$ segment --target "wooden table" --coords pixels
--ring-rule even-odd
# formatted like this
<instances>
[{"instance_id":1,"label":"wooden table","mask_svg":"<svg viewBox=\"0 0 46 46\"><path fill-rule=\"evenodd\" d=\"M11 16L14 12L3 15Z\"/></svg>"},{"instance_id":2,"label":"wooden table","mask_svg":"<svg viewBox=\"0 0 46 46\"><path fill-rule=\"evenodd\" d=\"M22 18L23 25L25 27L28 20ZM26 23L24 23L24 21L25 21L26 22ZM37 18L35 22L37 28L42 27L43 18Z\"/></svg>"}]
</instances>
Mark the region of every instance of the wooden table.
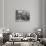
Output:
<instances>
[{"instance_id":1,"label":"wooden table","mask_svg":"<svg viewBox=\"0 0 46 46\"><path fill-rule=\"evenodd\" d=\"M9 46L38 46L40 44L36 42L25 42L27 41L23 42L16 42L14 41L14 43ZM13 41L9 41L9 42L13 42ZM7 46L8 46L8 45L7 44Z\"/></svg>"},{"instance_id":2,"label":"wooden table","mask_svg":"<svg viewBox=\"0 0 46 46\"><path fill-rule=\"evenodd\" d=\"M12 37L10 41L9 39L9 42L13 42L13 46L14 45L14 41L15 42L32 42L28 40L30 39L34 40L36 38L30 37L25 37L27 38L19 37ZM22 40L23 41L21 41L21 40Z\"/></svg>"}]
</instances>

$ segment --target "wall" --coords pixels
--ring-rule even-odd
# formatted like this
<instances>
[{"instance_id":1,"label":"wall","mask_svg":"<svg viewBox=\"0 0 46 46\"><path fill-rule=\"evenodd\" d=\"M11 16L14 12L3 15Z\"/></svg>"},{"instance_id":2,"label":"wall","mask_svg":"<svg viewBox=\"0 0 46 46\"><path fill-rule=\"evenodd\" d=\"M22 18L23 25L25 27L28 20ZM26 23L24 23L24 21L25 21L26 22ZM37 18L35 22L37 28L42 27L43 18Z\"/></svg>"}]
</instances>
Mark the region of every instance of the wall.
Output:
<instances>
[{"instance_id":1,"label":"wall","mask_svg":"<svg viewBox=\"0 0 46 46\"><path fill-rule=\"evenodd\" d=\"M46 0L43 0L43 10L42 14L43 18L42 16L43 20L42 18L43 22L43 37L46 37Z\"/></svg>"},{"instance_id":2,"label":"wall","mask_svg":"<svg viewBox=\"0 0 46 46\"><path fill-rule=\"evenodd\" d=\"M3 26L3 0L0 0L0 30ZM1 29L0 32L1 33L2 33Z\"/></svg>"},{"instance_id":3,"label":"wall","mask_svg":"<svg viewBox=\"0 0 46 46\"><path fill-rule=\"evenodd\" d=\"M42 8L41 10L42 6L40 5L42 5L41 1L43 0L4 0L4 11L5 9L4 14L4 26L7 27L11 28L11 31L18 32L33 32L35 28L39 27L40 26L41 28L42 22L42 11L41 13ZM15 19L15 15L16 17L15 12L16 9L25 9L29 11L30 11L30 21L26 22L16 22Z\"/></svg>"}]
</instances>

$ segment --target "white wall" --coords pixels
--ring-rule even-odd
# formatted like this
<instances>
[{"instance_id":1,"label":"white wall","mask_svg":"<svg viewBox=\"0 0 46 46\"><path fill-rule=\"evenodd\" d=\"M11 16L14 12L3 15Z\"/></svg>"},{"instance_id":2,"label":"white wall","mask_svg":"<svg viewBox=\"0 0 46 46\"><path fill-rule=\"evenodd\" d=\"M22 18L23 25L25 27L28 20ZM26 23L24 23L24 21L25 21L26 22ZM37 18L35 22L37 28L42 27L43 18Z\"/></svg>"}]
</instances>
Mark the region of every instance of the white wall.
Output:
<instances>
[{"instance_id":1,"label":"white wall","mask_svg":"<svg viewBox=\"0 0 46 46\"><path fill-rule=\"evenodd\" d=\"M43 20L42 18L43 21L43 25L42 23L43 27L43 37L46 37L46 0L43 0L43 7L42 14L43 18L42 16Z\"/></svg>"},{"instance_id":2,"label":"white wall","mask_svg":"<svg viewBox=\"0 0 46 46\"><path fill-rule=\"evenodd\" d=\"M0 30L3 26L3 0L0 0ZM1 29L0 32L1 33L2 33Z\"/></svg>"},{"instance_id":3,"label":"white wall","mask_svg":"<svg viewBox=\"0 0 46 46\"><path fill-rule=\"evenodd\" d=\"M6 27L12 28L11 29L11 31L18 32L33 32L35 28L39 27L39 24L41 27L42 23L42 19L41 16L42 18L41 13L41 4L40 0L4 0L5 5L4 3L5 10L4 8L5 11L4 12L5 17L4 15L5 28ZM15 16L15 10L18 9L22 9L22 8L30 11L30 21L26 22L17 22L16 23L15 18L16 14Z\"/></svg>"}]
</instances>

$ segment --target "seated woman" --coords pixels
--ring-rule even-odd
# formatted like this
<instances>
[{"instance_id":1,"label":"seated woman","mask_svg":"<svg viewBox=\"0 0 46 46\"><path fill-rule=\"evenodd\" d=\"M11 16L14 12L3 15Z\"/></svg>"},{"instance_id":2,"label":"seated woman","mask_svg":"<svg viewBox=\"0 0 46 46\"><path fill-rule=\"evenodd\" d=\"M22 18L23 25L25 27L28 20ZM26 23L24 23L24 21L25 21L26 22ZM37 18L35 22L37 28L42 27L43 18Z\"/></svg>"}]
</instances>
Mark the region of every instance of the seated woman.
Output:
<instances>
[{"instance_id":1,"label":"seated woman","mask_svg":"<svg viewBox=\"0 0 46 46\"><path fill-rule=\"evenodd\" d=\"M12 36L12 34L10 34L9 37L9 42L11 40Z\"/></svg>"},{"instance_id":2,"label":"seated woman","mask_svg":"<svg viewBox=\"0 0 46 46\"><path fill-rule=\"evenodd\" d=\"M31 39L35 39L33 40L37 41L37 35L35 33L31 33L30 36L30 37L34 37Z\"/></svg>"}]
</instances>

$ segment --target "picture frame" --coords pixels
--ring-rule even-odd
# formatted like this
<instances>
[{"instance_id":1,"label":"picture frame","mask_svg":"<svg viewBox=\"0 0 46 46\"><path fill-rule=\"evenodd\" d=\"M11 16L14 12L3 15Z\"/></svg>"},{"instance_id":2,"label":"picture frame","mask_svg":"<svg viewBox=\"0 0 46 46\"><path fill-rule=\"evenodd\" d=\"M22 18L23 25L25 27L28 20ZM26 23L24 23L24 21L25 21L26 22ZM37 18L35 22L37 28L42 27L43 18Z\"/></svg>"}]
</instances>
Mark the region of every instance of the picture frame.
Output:
<instances>
[{"instance_id":1,"label":"picture frame","mask_svg":"<svg viewBox=\"0 0 46 46\"><path fill-rule=\"evenodd\" d=\"M28 11L24 10L16 10L16 21L29 21L30 19L30 13Z\"/></svg>"}]
</instances>

